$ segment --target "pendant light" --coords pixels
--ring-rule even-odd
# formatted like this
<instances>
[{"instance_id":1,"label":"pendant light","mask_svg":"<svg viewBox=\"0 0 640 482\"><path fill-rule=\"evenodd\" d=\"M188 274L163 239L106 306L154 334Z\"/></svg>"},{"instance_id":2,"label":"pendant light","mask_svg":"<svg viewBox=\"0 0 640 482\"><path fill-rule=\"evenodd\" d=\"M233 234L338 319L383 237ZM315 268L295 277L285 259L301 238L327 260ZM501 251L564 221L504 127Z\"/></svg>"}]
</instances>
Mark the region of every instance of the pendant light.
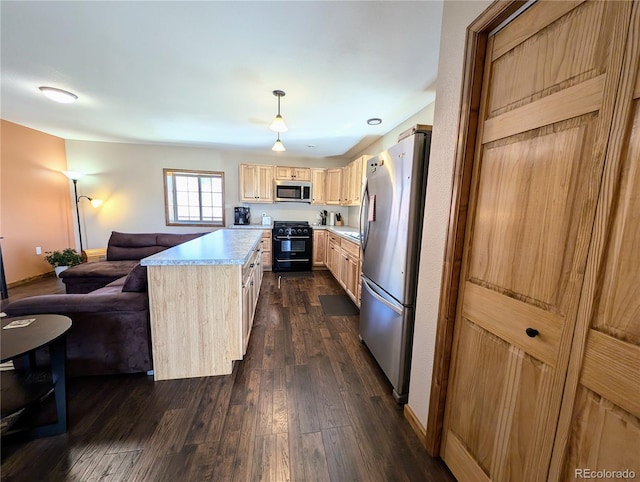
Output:
<instances>
[{"instance_id":1,"label":"pendant light","mask_svg":"<svg viewBox=\"0 0 640 482\"><path fill-rule=\"evenodd\" d=\"M278 152L282 152L286 151L285 147L281 141L279 137L279 132L278 135L277 139L272 148L272 150Z\"/></svg>"},{"instance_id":2,"label":"pendant light","mask_svg":"<svg viewBox=\"0 0 640 482\"><path fill-rule=\"evenodd\" d=\"M288 129L280 113L280 98L285 96L285 92L281 90L274 90L273 93L278 99L278 109L277 114L270 126L270 129L278 133L287 131Z\"/></svg>"}]
</instances>

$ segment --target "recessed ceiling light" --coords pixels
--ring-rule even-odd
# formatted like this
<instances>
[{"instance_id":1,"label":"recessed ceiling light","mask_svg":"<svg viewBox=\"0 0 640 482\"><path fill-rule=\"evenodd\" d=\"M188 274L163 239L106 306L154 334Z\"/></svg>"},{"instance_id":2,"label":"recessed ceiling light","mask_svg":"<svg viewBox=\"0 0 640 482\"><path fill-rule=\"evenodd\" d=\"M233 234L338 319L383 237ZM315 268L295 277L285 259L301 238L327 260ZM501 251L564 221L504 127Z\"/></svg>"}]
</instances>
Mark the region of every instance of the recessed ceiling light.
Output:
<instances>
[{"instance_id":1,"label":"recessed ceiling light","mask_svg":"<svg viewBox=\"0 0 640 482\"><path fill-rule=\"evenodd\" d=\"M307 146L307 147L312 149L317 147L315 146L317 145L310 144L308 145Z\"/></svg>"},{"instance_id":2,"label":"recessed ceiling light","mask_svg":"<svg viewBox=\"0 0 640 482\"><path fill-rule=\"evenodd\" d=\"M78 96L70 92L60 89L46 86L42 86L38 89L48 98L56 102L63 103L71 103L77 100Z\"/></svg>"},{"instance_id":3,"label":"recessed ceiling light","mask_svg":"<svg viewBox=\"0 0 640 482\"><path fill-rule=\"evenodd\" d=\"M367 120L367 124L370 125L379 125L382 123L382 119L378 118L371 118Z\"/></svg>"}]
</instances>

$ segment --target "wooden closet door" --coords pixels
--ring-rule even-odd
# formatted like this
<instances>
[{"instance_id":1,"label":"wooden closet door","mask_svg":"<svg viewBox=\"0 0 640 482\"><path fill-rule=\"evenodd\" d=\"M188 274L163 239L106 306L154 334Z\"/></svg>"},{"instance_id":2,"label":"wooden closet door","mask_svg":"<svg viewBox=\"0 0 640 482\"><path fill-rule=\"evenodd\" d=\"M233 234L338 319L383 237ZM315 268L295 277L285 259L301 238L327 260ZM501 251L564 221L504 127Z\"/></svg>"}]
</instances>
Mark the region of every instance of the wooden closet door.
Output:
<instances>
[{"instance_id":1,"label":"wooden closet door","mask_svg":"<svg viewBox=\"0 0 640 482\"><path fill-rule=\"evenodd\" d=\"M612 133L608 146L604 174L577 322L550 478L554 480L584 480L586 472L610 471L597 478L615 479L619 478L634 479L640 477L640 72L640 5L636 2L616 108Z\"/></svg>"},{"instance_id":2,"label":"wooden closet door","mask_svg":"<svg viewBox=\"0 0 640 482\"><path fill-rule=\"evenodd\" d=\"M547 479L589 248L630 17L631 2L538 2L489 39L485 68L478 137L472 183L443 437L442 457L459 480L497 480L530 481Z\"/></svg>"}]
</instances>

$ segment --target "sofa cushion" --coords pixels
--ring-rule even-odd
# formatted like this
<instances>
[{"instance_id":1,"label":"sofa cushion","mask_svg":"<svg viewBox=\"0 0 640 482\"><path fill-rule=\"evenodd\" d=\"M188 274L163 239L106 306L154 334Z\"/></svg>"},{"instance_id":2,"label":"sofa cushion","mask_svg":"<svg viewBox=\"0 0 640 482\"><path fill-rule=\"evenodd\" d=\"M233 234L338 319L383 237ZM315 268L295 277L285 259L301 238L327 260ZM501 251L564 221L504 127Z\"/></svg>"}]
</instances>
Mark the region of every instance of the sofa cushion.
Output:
<instances>
[{"instance_id":1,"label":"sofa cushion","mask_svg":"<svg viewBox=\"0 0 640 482\"><path fill-rule=\"evenodd\" d=\"M123 292L147 292L147 268L138 263L130 272L125 279L122 289Z\"/></svg>"},{"instance_id":2,"label":"sofa cushion","mask_svg":"<svg viewBox=\"0 0 640 482\"><path fill-rule=\"evenodd\" d=\"M190 241L208 233L190 233L184 234L162 233L158 233L156 243L158 246L171 247Z\"/></svg>"}]
</instances>

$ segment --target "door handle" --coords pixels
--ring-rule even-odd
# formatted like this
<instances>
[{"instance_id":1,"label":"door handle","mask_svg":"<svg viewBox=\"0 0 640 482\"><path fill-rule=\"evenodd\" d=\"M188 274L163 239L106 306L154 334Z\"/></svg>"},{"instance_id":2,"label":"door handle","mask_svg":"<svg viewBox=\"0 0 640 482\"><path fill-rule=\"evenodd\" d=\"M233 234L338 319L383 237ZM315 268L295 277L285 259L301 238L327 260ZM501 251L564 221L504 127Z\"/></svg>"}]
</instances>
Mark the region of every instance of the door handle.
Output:
<instances>
[{"instance_id":1,"label":"door handle","mask_svg":"<svg viewBox=\"0 0 640 482\"><path fill-rule=\"evenodd\" d=\"M526 328L525 333L526 331L527 336L531 337L529 338L534 338L539 335L539 331L537 329L533 328Z\"/></svg>"},{"instance_id":2,"label":"door handle","mask_svg":"<svg viewBox=\"0 0 640 482\"><path fill-rule=\"evenodd\" d=\"M362 282L369 293L373 297L380 302L392 310L396 313L402 315L402 309L395 306L387 300L382 297L375 292L371 287L369 283L366 279L362 278Z\"/></svg>"}]
</instances>

